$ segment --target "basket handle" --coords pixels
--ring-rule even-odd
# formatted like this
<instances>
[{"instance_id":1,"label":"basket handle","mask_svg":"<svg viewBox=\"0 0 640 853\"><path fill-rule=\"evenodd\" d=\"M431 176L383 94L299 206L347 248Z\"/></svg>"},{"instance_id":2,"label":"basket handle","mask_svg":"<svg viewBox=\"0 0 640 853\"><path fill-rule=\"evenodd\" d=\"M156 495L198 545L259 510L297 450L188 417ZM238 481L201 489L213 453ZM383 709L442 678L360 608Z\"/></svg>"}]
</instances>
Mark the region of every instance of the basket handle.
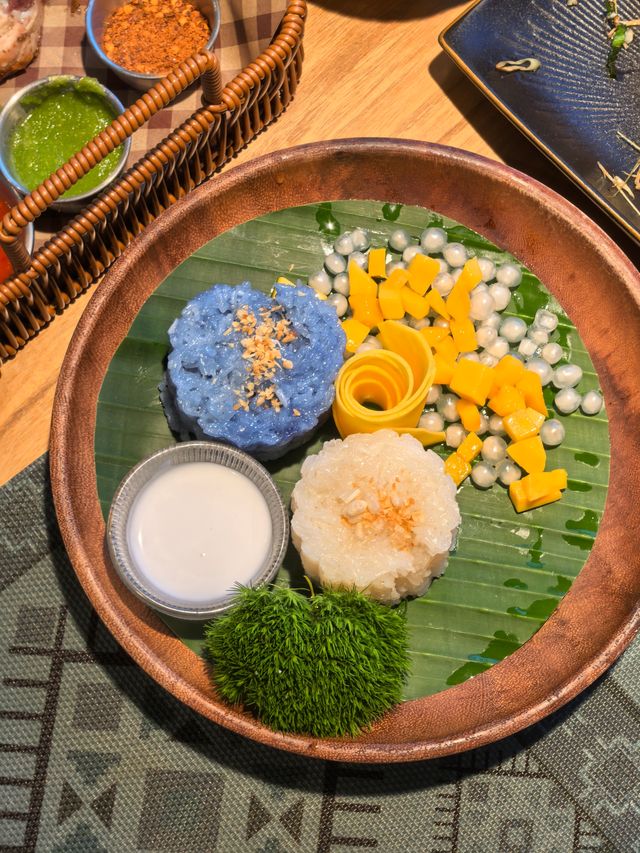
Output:
<instances>
[{"instance_id":1,"label":"basket handle","mask_svg":"<svg viewBox=\"0 0 640 853\"><path fill-rule=\"evenodd\" d=\"M0 242L14 268L16 274L27 271L30 265L30 257L19 237L23 228L37 218L66 191L89 172L92 168L143 125L155 114L174 100L179 94L201 76L203 99L208 104L220 104L222 97L221 73L218 60L214 53L203 49L182 62L145 93L77 153L14 206L3 218L0 229Z\"/></svg>"}]
</instances>

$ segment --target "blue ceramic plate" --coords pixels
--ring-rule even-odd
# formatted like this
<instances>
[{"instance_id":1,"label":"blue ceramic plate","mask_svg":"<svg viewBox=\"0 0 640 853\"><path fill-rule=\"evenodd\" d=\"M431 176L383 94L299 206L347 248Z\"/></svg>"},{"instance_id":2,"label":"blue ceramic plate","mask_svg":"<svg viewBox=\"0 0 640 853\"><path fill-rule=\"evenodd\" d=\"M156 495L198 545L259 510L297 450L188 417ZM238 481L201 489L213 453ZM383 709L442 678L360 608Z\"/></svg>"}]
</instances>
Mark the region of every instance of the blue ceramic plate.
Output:
<instances>
[{"instance_id":1,"label":"blue ceramic plate","mask_svg":"<svg viewBox=\"0 0 640 853\"><path fill-rule=\"evenodd\" d=\"M617 62L617 81L608 76L606 66L609 44L604 16L604 0L579 0L576 6L568 6L566 0L479 0L439 35L442 47L490 100L530 139L616 221L640 243L640 216L602 175L597 165L599 160L612 176L624 176L632 169L640 154L616 135L619 130L640 146L640 28L635 29L635 39L627 49L621 52ZM536 72L502 73L496 70L497 62L534 57L542 64ZM622 19L640 19L640 0L618 0ZM630 200L640 211L640 190L634 190L635 198Z\"/></svg>"}]
</instances>

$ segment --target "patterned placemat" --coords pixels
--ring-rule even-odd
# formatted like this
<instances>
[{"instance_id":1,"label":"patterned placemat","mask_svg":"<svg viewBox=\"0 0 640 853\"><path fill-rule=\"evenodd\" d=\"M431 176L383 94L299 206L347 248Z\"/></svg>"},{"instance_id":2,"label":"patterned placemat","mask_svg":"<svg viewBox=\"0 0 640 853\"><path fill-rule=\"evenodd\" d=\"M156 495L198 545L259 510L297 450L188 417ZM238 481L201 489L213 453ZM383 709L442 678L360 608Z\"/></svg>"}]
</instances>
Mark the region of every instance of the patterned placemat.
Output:
<instances>
[{"instance_id":1,"label":"patterned placemat","mask_svg":"<svg viewBox=\"0 0 640 853\"><path fill-rule=\"evenodd\" d=\"M355 766L309 760L254 744L215 725L181 705L141 671L116 644L96 616L79 585L62 546L51 500L45 456L0 490L0 780L0 849L4 851L152 851L248 853L341 853L362 847L388 853L577 853L640 850L640 643L636 642L609 673L570 705L531 729L492 746L449 758L416 764Z\"/></svg>"},{"instance_id":2,"label":"patterned placemat","mask_svg":"<svg viewBox=\"0 0 640 853\"><path fill-rule=\"evenodd\" d=\"M19 89L40 78L61 73L93 76L114 92L127 107L143 93L131 89L101 63L88 44L85 34L86 0L46 0L41 45L38 55L28 68L0 84L0 107ZM221 26L214 48L221 63L222 76L225 83L252 61L268 46L286 8L286 0L220 0ZM129 160L129 166L160 141L174 128L189 117L200 105L200 91L196 84L188 90L169 107L159 112L134 135ZM66 217L54 213L38 224L36 235L36 245L66 223Z\"/></svg>"}]
</instances>

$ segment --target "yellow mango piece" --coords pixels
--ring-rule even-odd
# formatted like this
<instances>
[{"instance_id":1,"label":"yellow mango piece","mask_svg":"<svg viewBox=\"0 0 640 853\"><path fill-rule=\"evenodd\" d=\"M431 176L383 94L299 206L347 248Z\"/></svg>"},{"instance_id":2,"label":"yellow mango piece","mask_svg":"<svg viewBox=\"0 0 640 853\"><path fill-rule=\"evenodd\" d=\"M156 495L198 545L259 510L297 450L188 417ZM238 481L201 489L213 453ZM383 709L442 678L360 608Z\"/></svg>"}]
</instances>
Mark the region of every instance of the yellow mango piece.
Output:
<instances>
[{"instance_id":1,"label":"yellow mango piece","mask_svg":"<svg viewBox=\"0 0 640 853\"><path fill-rule=\"evenodd\" d=\"M435 372L433 382L436 384L446 384L448 385L453 375L455 367L455 361L447 359L444 355L435 353L434 357L435 367Z\"/></svg>"},{"instance_id":2,"label":"yellow mango piece","mask_svg":"<svg viewBox=\"0 0 640 853\"><path fill-rule=\"evenodd\" d=\"M469 294L463 283L460 282L461 276L456 283L446 299L446 307L449 313L457 320L465 320L469 319L470 305L470 299Z\"/></svg>"},{"instance_id":3,"label":"yellow mango piece","mask_svg":"<svg viewBox=\"0 0 640 853\"><path fill-rule=\"evenodd\" d=\"M454 342L453 338L449 334L443 338L434 345L434 349L436 353L444 357L447 361L454 362L459 354L459 351Z\"/></svg>"},{"instance_id":4,"label":"yellow mango piece","mask_svg":"<svg viewBox=\"0 0 640 853\"><path fill-rule=\"evenodd\" d=\"M444 300L438 291L433 288L429 293L427 298L429 299L431 309L441 317L446 320L450 320L451 316L447 308Z\"/></svg>"},{"instance_id":5,"label":"yellow mango piece","mask_svg":"<svg viewBox=\"0 0 640 853\"><path fill-rule=\"evenodd\" d=\"M469 259L465 264L459 277L457 282L462 282L462 286L468 293L482 281L482 273L477 259L475 257Z\"/></svg>"},{"instance_id":6,"label":"yellow mango piece","mask_svg":"<svg viewBox=\"0 0 640 853\"><path fill-rule=\"evenodd\" d=\"M418 427L413 428L403 427L394 427L394 430L400 434L406 433L410 434L422 443L426 447L445 442L445 432L434 432Z\"/></svg>"},{"instance_id":7,"label":"yellow mango piece","mask_svg":"<svg viewBox=\"0 0 640 853\"><path fill-rule=\"evenodd\" d=\"M542 384L539 376L532 371L525 369L523 374L517 382L516 386L522 393L527 406L542 414L546 418L548 413L546 404L544 400Z\"/></svg>"},{"instance_id":8,"label":"yellow mango piece","mask_svg":"<svg viewBox=\"0 0 640 853\"><path fill-rule=\"evenodd\" d=\"M545 419L542 414L529 407L520 410L503 417L503 425L506 432L512 441L516 442L537 435Z\"/></svg>"},{"instance_id":9,"label":"yellow mango piece","mask_svg":"<svg viewBox=\"0 0 640 853\"><path fill-rule=\"evenodd\" d=\"M472 402L462 399L461 399L456 402L456 408L460 417L463 427L467 430L472 432L480 428L481 418L478 407Z\"/></svg>"},{"instance_id":10,"label":"yellow mango piece","mask_svg":"<svg viewBox=\"0 0 640 853\"><path fill-rule=\"evenodd\" d=\"M369 333L370 327L352 317L344 320L341 324L343 330L346 336L346 349L348 352L355 353L358 347L362 344Z\"/></svg>"},{"instance_id":11,"label":"yellow mango piece","mask_svg":"<svg viewBox=\"0 0 640 853\"><path fill-rule=\"evenodd\" d=\"M436 259L417 253L410 263L408 269L408 274L409 286L417 293L421 296L425 294L440 271L440 265Z\"/></svg>"},{"instance_id":12,"label":"yellow mango piece","mask_svg":"<svg viewBox=\"0 0 640 853\"><path fill-rule=\"evenodd\" d=\"M434 382L433 375L435 371L434 360L430 349L418 331L396 321L384 321L381 326L378 337L384 348L402 357L409 366L413 376L415 389L413 395L417 398L426 398L429 389Z\"/></svg>"},{"instance_id":13,"label":"yellow mango piece","mask_svg":"<svg viewBox=\"0 0 640 853\"><path fill-rule=\"evenodd\" d=\"M386 248L378 248L376 249L371 249L368 256L368 274L373 278L386 278Z\"/></svg>"},{"instance_id":14,"label":"yellow mango piece","mask_svg":"<svg viewBox=\"0 0 640 853\"><path fill-rule=\"evenodd\" d=\"M440 327L429 326L420 330L420 332L426 339L429 345L432 347L437 343L449 335L448 329Z\"/></svg>"},{"instance_id":15,"label":"yellow mango piece","mask_svg":"<svg viewBox=\"0 0 640 853\"><path fill-rule=\"evenodd\" d=\"M543 473L546 463L546 453L541 439L537 435L532 437L513 442L507 446L507 453L519 466L529 473Z\"/></svg>"},{"instance_id":16,"label":"yellow mango piece","mask_svg":"<svg viewBox=\"0 0 640 853\"><path fill-rule=\"evenodd\" d=\"M529 502L535 501L548 494L559 490L563 490L567 488L567 470L560 468L547 472L533 473L521 479L523 484L526 497Z\"/></svg>"},{"instance_id":17,"label":"yellow mango piece","mask_svg":"<svg viewBox=\"0 0 640 853\"><path fill-rule=\"evenodd\" d=\"M511 355L505 355L494 368L494 385L489 396L494 396L502 385L506 385L517 386L517 382L526 372L523 362Z\"/></svg>"},{"instance_id":18,"label":"yellow mango piece","mask_svg":"<svg viewBox=\"0 0 640 853\"><path fill-rule=\"evenodd\" d=\"M405 310L401 294L400 289L386 280L380 284L378 292L378 298L380 310L385 319L394 320L402 319L405 314Z\"/></svg>"},{"instance_id":19,"label":"yellow mango piece","mask_svg":"<svg viewBox=\"0 0 640 853\"><path fill-rule=\"evenodd\" d=\"M366 325L370 328L378 327L385 320L380 310L379 303L377 297L359 297L349 296L349 302L355 319Z\"/></svg>"},{"instance_id":20,"label":"yellow mango piece","mask_svg":"<svg viewBox=\"0 0 640 853\"><path fill-rule=\"evenodd\" d=\"M470 359L462 358L456 364L453 376L449 385L452 391L462 398L470 401L479 406L484 405L493 382L493 368Z\"/></svg>"},{"instance_id":21,"label":"yellow mango piece","mask_svg":"<svg viewBox=\"0 0 640 853\"><path fill-rule=\"evenodd\" d=\"M501 417L503 417L517 411L525 409L526 405L524 397L521 391L511 385L502 385L496 395L489 398L488 405L493 411Z\"/></svg>"},{"instance_id":22,"label":"yellow mango piece","mask_svg":"<svg viewBox=\"0 0 640 853\"><path fill-rule=\"evenodd\" d=\"M399 291L404 285L408 283L408 275L407 270L400 268L396 268L391 273L387 279L384 282L385 287L392 288Z\"/></svg>"},{"instance_id":23,"label":"yellow mango piece","mask_svg":"<svg viewBox=\"0 0 640 853\"><path fill-rule=\"evenodd\" d=\"M526 496L524 483L527 478L510 483L509 494L515 509L518 513L532 509L561 499L562 494L559 490L551 492L535 500L531 501Z\"/></svg>"},{"instance_id":24,"label":"yellow mango piece","mask_svg":"<svg viewBox=\"0 0 640 853\"><path fill-rule=\"evenodd\" d=\"M293 282L284 276L280 276L276 279L276 283L279 284L294 286L294 282Z\"/></svg>"},{"instance_id":25,"label":"yellow mango piece","mask_svg":"<svg viewBox=\"0 0 640 853\"><path fill-rule=\"evenodd\" d=\"M482 447L482 441L474 432L470 432L457 449L456 452L465 462L469 463L478 456Z\"/></svg>"},{"instance_id":26,"label":"yellow mango piece","mask_svg":"<svg viewBox=\"0 0 640 853\"><path fill-rule=\"evenodd\" d=\"M348 269L350 292L350 297L364 297L375 298L377 295L377 284L360 266L353 261L350 261Z\"/></svg>"},{"instance_id":27,"label":"yellow mango piece","mask_svg":"<svg viewBox=\"0 0 640 853\"><path fill-rule=\"evenodd\" d=\"M405 286L399 291L401 296L404 307L406 312L416 319L422 319L427 316L430 309L429 301L425 297L421 296L409 287Z\"/></svg>"},{"instance_id":28,"label":"yellow mango piece","mask_svg":"<svg viewBox=\"0 0 640 853\"><path fill-rule=\"evenodd\" d=\"M461 352L472 352L476 350L478 345L473 322L469 319L461 320L456 319L450 322L450 328L453 339L460 353Z\"/></svg>"},{"instance_id":29,"label":"yellow mango piece","mask_svg":"<svg viewBox=\"0 0 640 853\"><path fill-rule=\"evenodd\" d=\"M450 475L457 487L462 483L462 481L471 473L471 466L456 452L454 452L445 460L444 465L446 473Z\"/></svg>"}]
</instances>

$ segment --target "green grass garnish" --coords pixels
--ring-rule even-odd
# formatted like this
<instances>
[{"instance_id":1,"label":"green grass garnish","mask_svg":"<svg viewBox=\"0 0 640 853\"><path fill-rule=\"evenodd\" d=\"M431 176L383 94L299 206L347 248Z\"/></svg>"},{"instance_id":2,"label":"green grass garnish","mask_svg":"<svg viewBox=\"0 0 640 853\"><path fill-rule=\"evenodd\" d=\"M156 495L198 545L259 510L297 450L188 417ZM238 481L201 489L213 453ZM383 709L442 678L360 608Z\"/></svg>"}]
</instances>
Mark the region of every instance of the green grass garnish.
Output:
<instances>
[{"instance_id":1,"label":"green grass garnish","mask_svg":"<svg viewBox=\"0 0 640 853\"><path fill-rule=\"evenodd\" d=\"M205 630L205 650L212 664L212 678L223 700L253 712L264 724L277 731L303 733L319 737L356 735L401 700L402 688L409 671L408 638L404 607L392 609L371 600L355 590L329 590L308 598L289 588L240 588L235 604L228 614L210 623Z\"/></svg>"}]
</instances>

